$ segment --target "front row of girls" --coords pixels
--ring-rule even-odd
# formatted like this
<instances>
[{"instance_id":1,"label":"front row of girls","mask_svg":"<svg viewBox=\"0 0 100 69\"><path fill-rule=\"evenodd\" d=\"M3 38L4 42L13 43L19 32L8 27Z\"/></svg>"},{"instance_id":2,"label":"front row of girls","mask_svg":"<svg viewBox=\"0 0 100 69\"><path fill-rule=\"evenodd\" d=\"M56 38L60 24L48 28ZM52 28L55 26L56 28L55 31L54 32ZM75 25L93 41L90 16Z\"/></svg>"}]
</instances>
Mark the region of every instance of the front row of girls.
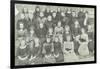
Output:
<instances>
[{"instance_id":1,"label":"front row of girls","mask_svg":"<svg viewBox=\"0 0 100 69\"><path fill-rule=\"evenodd\" d=\"M81 34L76 36L71 35L71 32L69 32L70 30L69 26L65 26L65 31L64 31L62 26L61 28L61 23L59 22L58 21L58 26L56 27L55 28L53 33L53 28L51 28L48 30L46 38L40 38L36 36L38 35L36 35L33 27L30 27L30 30L28 34L28 31L24 28L24 24L22 23L20 23L19 27L20 27L18 31L17 32L17 39L19 42L16 53L16 64L24 65L27 64L37 64L54 63L71 62L79 61L78 60L80 57L79 56L85 57L89 55L90 53L88 49L89 49L88 47L88 43L89 41L88 36L84 28L81 28ZM42 34L37 34L39 35L43 34L41 33Z\"/></svg>"}]
</instances>

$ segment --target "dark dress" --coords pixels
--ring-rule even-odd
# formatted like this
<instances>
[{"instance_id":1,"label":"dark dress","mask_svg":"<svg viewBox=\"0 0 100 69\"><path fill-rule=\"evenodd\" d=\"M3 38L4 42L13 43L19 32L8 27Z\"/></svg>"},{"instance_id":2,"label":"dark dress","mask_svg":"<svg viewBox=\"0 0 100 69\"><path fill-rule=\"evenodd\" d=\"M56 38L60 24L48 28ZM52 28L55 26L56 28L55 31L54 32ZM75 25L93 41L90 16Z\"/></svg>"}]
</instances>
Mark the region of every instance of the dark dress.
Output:
<instances>
[{"instance_id":1,"label":"dark dress","mask_svg":"<svg viewBox=\"0 0 100 69\"><path fill-rule=\"evenodd\" d=\"M66 17L66 25L72 26L70 25L72 24L71 21L72 14L70 13L65 12L67 13L65 13Z\"/></svg>"},{"instance_id":2,"label":"dark dress","mask_svg":"<svg viewBox=\"0 0 100 69\"><path fill-rule=\"evenodd\" d=\"M71 29L72 35L75 37L79 35L80 35L81 31L80 29L82 28L79 27L75 28L75 24L72 24Z\"/></svg>"},{"instance_id":3,"label":"dark dress","mask_svg":"<svg viewBox=\"0 0 100 69\"><path fill-rule=\"evenodd\" d=\"M49 28L53 27L53 21L48 21L47 19L46 23L46 27Z\"/></svg>"},{"instance_id":4,"label":"dark dress","mask_svg":"<svg viewBox=\"0 0 100 69\"><path fill-rule=\"evenodd\" d=\"M33 48L33 52L32 50L33 56L34 58L35 56L35 58L31 60L30 64L42 64L43 62L42 54L42 50L41 46L35 46L34 44Z\"/></svg>"},{"instance_id":5,"label":"dark dress","mask_svg":"<svg viewBox=\"0 0 100 69\"><path fill-rule=\"evenodd\" d=\"M79 13L78 11L78 20L81 27L84 27L84 23L85 15L84 13L80 11Z\"/></svg>"},{"instance_id":6,"label":"dark dress","mask_svg":"<svg viewBox=\"0 0 100 69\"><path fill-rule=\"evenodd\" d=\"M57 63L62 62L64 61L64 57L62 52L61 43L59 42L54 42L54 54L59 56L57 57L55 57Z\"/></svg>"},{"instance_id":7,"label":"dark dress","mask_svg":"<svg viewBox=\"0 0 100 69\"><path fill-rule=\"evenodd\" d=\"M38 30L36 31L35 31L38 38L45 38L46 34L47 34L47 30L45 26L45 24L43 28L36 29Z\"/></svg>"},{"instance_id":8,"label":"dark dress","mask_svg":"<svg viewBox=\"0 0 100 69\"><path fill-rule=\"evenodd\" d=\"M31 22L30 18L24 18L23 22L26 29L29 30L30 25L31 27L31 23L30 20Z\"/></svg>"},{"instance_id":9,"label":"dark dress","mask_svg":"<svg viewBox=\"0 0 100 69\"><path fill-rule=\"evenodd\" d=\"M88 45L89 51L93 53L94 49L94 33L92 32L88 32L88 36L91 41L89 41Z\"/></svg>"},{"instance_id":10,"label":"dark dress","mask_svg":"<svg viewBox=\"0 0 100 69\"><path fill-rule=\"evenodd\" d=\"M58 21L57 19L57 15L56 17L52 17L53 26L53 30L57 25Z\"/></svg>"},{"instance_id":11,"label":"dark dress","mask_svg":"<svg viewBox=\"0 0 100 69\"><path fill-rule=\"evenodd\" d=\"M19 56L22 58L26 57L27 55L29 59L30 54L30 50L29 46L26 46L26 48L22 49L19 47L17 49L17 57L15 61L16 61L16 65L25 65L29 64L28 59L24 60L22 60L18 59L18 55Z\"/></svg>"},{"instance_id":12,"label":"dark dress","mask_svg":"<svg viewBox=\"0 0 100 69\"><path fill-rule=\"evenodd\" d=\"M53 47L51 42L47 43L48 42L44 43L44 47L43 48L45 52L44 57L44 63L54 63L55 61L55 59L52 53L53 53Z\"/></svg>"},{"instance_id":13,"label":"dark dress","mask_svg":"<svg viewBox=\"0 0 100 69\"><path fill-rule=\"evenodd\" d=\"M46 53L44 54L48 55L52 53L52 43L46 43L45 42L44 47Z\"/></svg>"}]
</instances>

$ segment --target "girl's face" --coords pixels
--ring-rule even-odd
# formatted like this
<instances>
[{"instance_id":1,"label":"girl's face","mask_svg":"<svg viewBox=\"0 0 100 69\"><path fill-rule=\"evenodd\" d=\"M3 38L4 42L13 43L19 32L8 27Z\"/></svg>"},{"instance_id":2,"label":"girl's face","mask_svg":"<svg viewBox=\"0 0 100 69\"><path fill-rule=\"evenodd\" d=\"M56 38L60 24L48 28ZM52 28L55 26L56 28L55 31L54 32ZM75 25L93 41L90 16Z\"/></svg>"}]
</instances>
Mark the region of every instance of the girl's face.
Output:
<instances>
[{"instance_id":1,"label":"girl's face","mask_svg":"<svg viewBox=\"0 0 100 69\"><path fill-rule=\"evenodd\" d=\"M90 25L88 25L88 30L91 30L92 28L92 26Z\"/></svg>"},{"instance_id":2,"label":"girl's face","mask_svg":"<svg viewBox=\"0 0 100 69\"><path fill-rule=\"evenodd\" d=\"M20 29L23 29L24 27L24 26L21 22L20 24Z\"/></svg>"},{"instance_id":3,"label":"girl's face","mask_svg":"<svg viewBox=\"0 0 100 69\"><path fill-rule=\"evenodd\" d=\"M25 40L22 40L21 42L21 46L25 46Z\"/></svg>"},{"instance_id":4,"label":"girl's face","mask_svg":"<svg viewBox=\"0 0 100 69\"><path fill-rule=\"evenodd\" d=\"M50 33L54 31L53 30L52 28L49 28L49 31Z\"/></svg>"},{"instance_id":5,"label":"girl's face","mask_svg":"<svg viewBox=\"0 0 100 69\"><path fill-rule=\"evenodd\" d=\"M81 30L82 33L85 33L85 29L83 27Z\"/></svg>"},{"instance_id":6,"label":"girl's face","mask_svg":"<svg viewBox=\"0 0 100 69\"><path fill-rule=\"evenodd\" d=\"M67 41L70 41L72 39L70 38L72 37L68 36L66 37Z\"/></svg>"},{"instance_id":7,"label":"girl's face","mask_svg":"<svg viewBox=\"0 0 100 69\"><path fill-rule=\"evenodd\" d=\"M30 31L31 34L34 34L34 30L32 28Z\"/></svg>"},{"instance_id":8,"label":"girl's face","mask_svg":"<svg viewBox=\"0 0 100 69\"><path fill-rule=\"evenodd\" d=\"M39 12L41 10L39 8L35 8L37 9L35 10Z\"/></svg>"},{"instance_id":9,"label":"girl's face","mask_svg":"<svg viewBox=\"0 0 100 69\"><path fill-rule=\"evenodd\" d=\"M70 30L69 26L65 26L65 31L69 31Z\"/></svg>"},{"instance_id":10,"label":"girl's face","mask_svg":"<svg viewBox=\"0 0 100 69\"><path fill-rule=\"evenodd\" d=\"M32 19L33 19L33 14L31 13L29 13L29 18Z\"/></svg>"},{"instance_id":11,"label":"girl's face","mask_svg":"<svg viewBox=\"0 0 100 69\"><path fill-rule=\"evenodd\" d=\"M65 13L63 12L62 11L61 16L65 17Z\"/></svg>"},{"instance_id":12,"label":"girl's face","mask_svg":"<svg viewBox=\"0 0 100 69\"><path fill-rule=\"evenodd\" d=\"M24 11L25 13L29 11L28 10L27 8L24 8Z\"/></svg>"},{"instance_id":13,"label":"girl's face","mask_svg":"<svg viewBox=\"0 0 100 69\"><path fill-rule=\"evenodd\" d=\"M76 15L76 13L74 12L72 12L72 16L75 17Z\"/></svg>"},{"instance_id":14,"label":"girl's face","mask_svg":"<svg viewBox=\"0 0 100 69\"><path fill-rule=\"evenodd\" d=\"M44 15L44 13L42 12L40 12L40 17L43 17Z\"/></svg>"},{"instance_id":15,"label":"girl's face","mask_svg":"<svg viewBox=\"0 0 100 69\"><path fill-rule=\"evenodd\" d=\"M51 21L52 19L52 17L50 16L48 16L48 21Z\"/></svg>"},{"instance_id":16,"label":"girl's face","mask_svg":"<svg viewBox=\"0 0 100 69\"><path fill-rule=\"evenodd\" d=\"M29 13L25 13L25 18L28 18L29 17Z\"/></svg>"},{"instance_id":17,"label":"girl's face","mask_svg":"<svg viewBox=\"0 0 100 69\"><path fill-rule=\"evenodd\" d=\"M35 38L35 43L38 44L39 44L39 39L37 38Z\"/></svg>"},{"instance_id":18,"label":"girl's face","mask_svg":"<svg viewBox=\"0 0 100 69\"><path fill-rule=\"evenodd\" d=\"M40 28L43 28L43 23L40 23Z\"/></svg>"},{"instance_id":19,"label":"girl's face","mask_svg":"<svg viewBox=\"0 0 100 69\"><path fill-rule=\"evenodd\" d=\"M77 21L75 21L75 26L78 26L79 24L79 22Z\"/></svg>"},{"instance_id":20,"label":"girl's face","mask_svg":"<svg viewBox=\"0 0 100 69\"><path fill-rule=\"evenodd\" d=\"M58 38L56 36L55 41L56 42L58 42Z\"/></svg>"},{"instance_id":21,"label":"girl's face","mask_svg":"<svg viewBox=\"0 0 100 69\"><path fill-rule=\"evenodd\" d=\"M20 15L22 20L23 18L24 20L25 16L22 12Z\"/></svg>"},{"instance_id":22,"label":"girl's face","mask_svg":"<svg viewBox=\"0 0 100 69\"><path fill-rule=\"evenodd\" d=\"M53 13L52 16L55 17L56 17L56 13Z\"/></svg>"},{"instance_id":23,"label":"girl's face","mask_svg":"<svg viewBox=\"0 0 100 69\"><path fill-rule=\"evenodd\" d=\"M61 22L59 21L58 23L58 27L60 27L61 26Z\"/></svg>"},{"instance_id":24,"label":"girl's face","mask_svg":"<svg viewBox=\"0 0 100 69\"><path fill-rule=\"evenodd\" d=\"M50 38L47 38L47 42L50 42Z\"/></svg>"}]
</instances>

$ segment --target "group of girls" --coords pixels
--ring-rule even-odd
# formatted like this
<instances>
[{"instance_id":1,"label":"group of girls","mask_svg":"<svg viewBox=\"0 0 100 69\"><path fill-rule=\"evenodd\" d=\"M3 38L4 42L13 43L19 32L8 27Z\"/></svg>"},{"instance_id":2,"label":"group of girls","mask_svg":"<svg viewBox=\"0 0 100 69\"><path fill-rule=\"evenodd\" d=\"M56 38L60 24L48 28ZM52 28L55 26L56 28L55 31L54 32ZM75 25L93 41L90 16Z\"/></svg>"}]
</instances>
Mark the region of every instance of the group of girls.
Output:
<instances>
[{"instance_id":1,"label":"group of girls","mask_svg":"<svg viewBox=\"0 0 100 69\"><path fill-rule=\"evenodd\" d=\"M57 11L53 11L49 9L49 11L46 7L45 11L41 11L39 7L36 7L35 12L31 14L27 8L24 8L20 13L20 17L16 19L17 21L16 20L15 41L15 59L16 65L22 65L41 64L56 63L73 62L78 62L80 59L85 58L89 56L93 56L94 54L94 27L93 18L90 18L88 17L89 15L88 11L82 11L81 7L79 11L76 15L76 11L72 11L68 9L68 10L63 11L62 12L60 8L57 9Z\"/></svg>"}]
</instances>

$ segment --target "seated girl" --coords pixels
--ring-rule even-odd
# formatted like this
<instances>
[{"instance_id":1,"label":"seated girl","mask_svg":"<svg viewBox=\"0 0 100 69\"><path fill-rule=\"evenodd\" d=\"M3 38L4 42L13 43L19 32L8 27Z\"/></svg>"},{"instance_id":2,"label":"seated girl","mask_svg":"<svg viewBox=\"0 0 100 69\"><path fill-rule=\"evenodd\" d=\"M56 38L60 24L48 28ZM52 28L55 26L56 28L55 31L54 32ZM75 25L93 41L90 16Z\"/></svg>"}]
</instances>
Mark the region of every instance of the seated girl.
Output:
<instances>
[{"instance_id":1,"label":"seated girl","mask_svg":"<svg viewBox=\"0 0 100 69\"><path fill-rule=\"evenodd\" d=\"M56 60L57 63L63 62L64 60L62 49L61 44L59 41L59 38L56 36L53 44L54 48L54 56Z\"/></svg>"},{"instance_id":2,"label":"seated girl","mask_svg":"<svg viewBox=\"0 0 100 69\"><path fill-rule=\"evenodd\" d=\"M32 56L29 60L31 64L41 64L42 62L42 58L41 53L42 55L41 50L41 48L39 39L37 38L34 39L34 43L35 43L33 47Z\"/></svg>"},{"instance_id":3,"label":"seated girl","mask_svg":"<svg viewBox=\"0 0 100 69\"><path fill-rule=\"evenodd\" d=\"M54 49L53 48L53 43L51 41L50 37L48 37L47 36L46 41L43 46L43 52L42 52L44 55L44 63L54 63L55 61L53 54Z\"/></svg>"},{"instance_id":4,"label":"seated girl","mask_svg":"<svg viewBox=\"0 0 100 69\"><path fill-rule=\"evenodd\" d=\"M81 57L85 57L89 55L88 42L89 42L87 33L86 33L84 28L82 28L81 31L81 35L79 37L78 41L80 45L78 50L79 54Z\"/></svg>"},{"instance_id":5,"label":"seated girl","mask_svg":"<svg viewBox=\"0 0 100 69\"><path fill-rule=\"evenodd\" d=\"M26 43L24 39L20 42L22 43L20 45L17 49L17 53L16 62L17 60L16 65L25 65L29 64L28 60L30 55L29 48L29 47Z\"/></svg>"},{"instance_id":6,"label":"seated girl","mask_svg":"<svg viewBox=\"0 0 100 69\"><path fill-rule=\"evenodd\" d=\"M78 57L76 55L74 51L74 43L75 42L71 41L71 36L69 34L66 38L67 41L64 41L64 45L63 49L64 55L64 62L73 62L77 61Z\"/></svg>"}]
</instances>

